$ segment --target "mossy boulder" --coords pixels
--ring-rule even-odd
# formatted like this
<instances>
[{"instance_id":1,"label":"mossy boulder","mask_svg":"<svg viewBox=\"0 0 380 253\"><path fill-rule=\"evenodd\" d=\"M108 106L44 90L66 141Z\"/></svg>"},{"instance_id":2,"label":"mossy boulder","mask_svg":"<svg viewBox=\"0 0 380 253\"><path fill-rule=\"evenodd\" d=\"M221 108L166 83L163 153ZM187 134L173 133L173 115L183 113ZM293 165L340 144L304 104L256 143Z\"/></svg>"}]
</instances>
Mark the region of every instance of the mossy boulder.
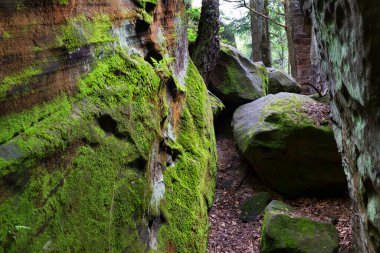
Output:
<instances>
[{"instance_id":1,"label":"mossy boulder","mask_svg":"<svg viewBox=\"0 0 380 253\"><path fill-rule=\"evenodd\" d=\"M319 115L320 104L306 96L288 93L280 93L275 95L269 95L253 102L239 107L235 112L233 118L233 128L235 140L243 156L250 163L264 183L279 193L289 197L304 195L321 195L338 194L344 191L346 182L343 170L331 127L330 128L327 111L324 116Z\"/></svg>"},{"instance_id":2,"label":"mossy boulder","mask_svg":"<svg viewBox=\"0 0 380 253\"><path fill-rule=\"evenodd\" d=\"M271 194L267 192L260 192L249 198L245 200L242 204L240 208L241 212L240 219L244 222L246 223L254 221L265 209L265 208L271 200Z\"/></svg>"},{"instance_id":3,"label":"mossy boulder","mask_svg":"<svg viewBox=\"0 0 380 253\"><path fill-rule=\"evenodd\" d=\"M295 79L288 74L280 70L272 68L267 68L269 75L268 93L271 94L276 94L282 92L297 93L301 92Z\"/></svg>"},{"instance_id":4,"label":"mossy boulder","mask_svg":"<svg viewBox=\"0 0 380 253\"><path fill-rule=\"evenodd\" d=\"M308 218L302 217L294 217L289 210L289 207L283 203L278 201L272 204L270 208L266 208L263 221L260 248L261 253L334 253L338 252L339 244L339 236L335 227L331 224L314 221Z\"/></svg>"},{"instance_id":5,"label":"mossy boulder","mask_svg":"<svg viewBox=\"0 0 380 253\"><path fill-rule=\"evenodd\" d=\"M268 84L268 74L266 68L260 64L252 61L246 57L235 48L227 45L222 45L217 64L214 71L211 73L209 88L212 92L222 100L225 105L235 108L241 105L255 100L266 95Z\"/></svg>"}]
</instances>

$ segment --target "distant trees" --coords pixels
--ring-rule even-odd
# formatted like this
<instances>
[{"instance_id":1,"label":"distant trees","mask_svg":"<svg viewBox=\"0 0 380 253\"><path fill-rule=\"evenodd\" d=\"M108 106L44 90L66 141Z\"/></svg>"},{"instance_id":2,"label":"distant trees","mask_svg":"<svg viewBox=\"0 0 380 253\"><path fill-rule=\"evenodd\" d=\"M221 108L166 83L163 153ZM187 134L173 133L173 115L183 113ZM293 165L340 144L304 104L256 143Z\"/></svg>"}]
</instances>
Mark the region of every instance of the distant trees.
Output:
<instances>
[{"instance_id":1,"label":"distant trees","mask_svg":"<svg viewBox=\"0 0 380 253\"><path fill-rule=\"evenodd\" d=\"M251 28L252 48L252 57L253 61L263 61L264 65L268 67L272 66L271 51L271 47L269 29L269 23L267 18L264 18L264 16L268 16L268 10L269 0L250 0L250 9L249 7L250 13ZM264 15L258 15L257 13L260 13Z\"/></svg>"},{"instance_id":2,"label":"distant trees","mask_svg":"<svg viewBox=\"0 0 380 253\"><path fill-rule=\"evenodd\" d=\"M286 69L288 65L287 40L286 32L287 28L285 24L285 0L224 0L228 2L236 3L236 7L246 8L250 13L246 16L239 20L234 21L236 30L239 32L247 32L246 27L248 26L251 39L251 58L255 61L262 61L267 67L271 67L272 65L277 68Z\"/></svg>"}]
</instances>

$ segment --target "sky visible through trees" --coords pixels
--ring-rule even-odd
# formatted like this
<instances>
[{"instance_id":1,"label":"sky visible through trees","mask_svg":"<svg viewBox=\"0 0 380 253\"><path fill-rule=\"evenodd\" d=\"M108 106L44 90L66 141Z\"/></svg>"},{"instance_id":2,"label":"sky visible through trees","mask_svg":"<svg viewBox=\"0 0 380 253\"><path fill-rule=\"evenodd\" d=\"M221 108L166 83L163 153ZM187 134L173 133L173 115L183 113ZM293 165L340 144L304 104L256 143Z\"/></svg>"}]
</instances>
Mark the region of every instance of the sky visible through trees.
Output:
<instances>
[{"instance_id":1,"label":"sky visible through trees","mask_svg":"<svg viewBox=\"0 0 380 253\"><path fill-rule=\"evenodd\" d=\"M252 40L250 26L249 10L247 8L241 7L243 0L241 0L241 3L231 2L236 0L220 0L220 13L222 25L222 30L229 30L229 34L233 33L236 44L230 43L231 44L248 57L252 59ZM271 45L272 65L275 68L281 69L289 73L288 64L288 47L287 43L286 32L284 28L269 21L269 29ZM285 25L284 12L282 3L278 0L270 0L268 7L269 17L274 21ZM192 8L200 8L202 4L202 0L192 0ZM249 5L249 0L246 0L247 5ZM222 42L225 42L222 37Z\"/></svg>"}]
</instances>

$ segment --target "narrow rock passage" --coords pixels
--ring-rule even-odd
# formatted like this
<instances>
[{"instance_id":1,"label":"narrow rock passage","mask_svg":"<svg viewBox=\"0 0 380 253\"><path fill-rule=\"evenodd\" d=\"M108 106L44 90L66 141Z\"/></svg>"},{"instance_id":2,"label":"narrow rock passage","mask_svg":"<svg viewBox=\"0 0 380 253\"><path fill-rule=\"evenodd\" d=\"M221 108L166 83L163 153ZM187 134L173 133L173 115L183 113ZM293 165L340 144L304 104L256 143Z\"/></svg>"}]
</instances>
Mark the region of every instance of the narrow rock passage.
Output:
<instances>
[{"instance_id":1,"label":"narrow rock passage","mask_svg":"<svg viewBox=\"0 0 380 253\"><path fill-rule=\"evenodd\" d=\"M247 198L257 193L265 191L272 193L273 199L281 199L296 209L295 214L309 217L315 220L326 222L332 222L338 228L340 239L340 253L346 253L351 252L351 226L350 222L351 216L350 205L348 197L324 199L304 198L289 200L283 199L263 185L255 176L250 175L242 182L247 172L248 164L241 160L238 153L234 142L231 137L221 134L217 136L218 157L219 155L218 168L217 187L215 195L214 203L209 215L209 222L210 226L207 250L208 253L219 253L223 252L234 253L258 253L259 252L261 226L263 215L259 216L254 222L248 223L243 223L239 218L241 212L239 208L242 202Z\"/></svg>"}]
</instances>

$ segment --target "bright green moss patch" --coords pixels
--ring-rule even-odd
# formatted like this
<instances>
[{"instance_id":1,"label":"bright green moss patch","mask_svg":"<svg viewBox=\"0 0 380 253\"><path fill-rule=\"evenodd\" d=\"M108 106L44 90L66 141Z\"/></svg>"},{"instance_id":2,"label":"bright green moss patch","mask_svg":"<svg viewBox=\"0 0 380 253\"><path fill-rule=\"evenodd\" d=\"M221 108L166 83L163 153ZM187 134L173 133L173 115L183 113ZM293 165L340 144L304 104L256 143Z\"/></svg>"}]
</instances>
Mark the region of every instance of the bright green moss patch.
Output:
<instances>
[{"instance_id":1,"label":"bright green moss patch","mask_svg":"<svg viewBox=\"0 0 380 253\"><path fill-rule=\"evenodd\" d=\"M215 96L215 95L210 92L208 92L208 96L211 104L211 106L213 113L214 117L216 117L225 107L221 100Z\"/></svg>"},{"instance_id":2,"label":"bright green moss patch","mask_svg":"<svg viewBox=\"0 0 380 253\"><path fill-rule=\"evenodd\" d=\"M190 61L186 80L187 88L185 101L186 105L183 109L181 115L178 137L178 141L169 145L180 153L174 167L167 168L164 173L164 179L166 186L166 191L165 198L161 204L161 210L167 221L161 228L159 232L159 241L163 243L159 246L159 252L171 251L174 252L205 252L207 240L207 234L208 230L207 225L207 209L211 206L215 184L216 162L215 138L213 131L212 114L209 99L208 101L206 86L193 64Z\"/></svg>"},{"instance_id":3,"label":"bright green moss patch","mask_svg":"<svg viewBox=\"0 0 380 253\"><path fill-rule=\"evenodd\" d=\"M12 92L11 89L14 88L19 85L25 85L29 83L33 80L33 78L42 73L42 69L32 66L22 70L18 73L5 77L0 83L0 99L6 97L8 92Z\"/></svg>"},{"instance_id":4,"label":"bright green moss patch","mask_svg":"<svg viewBox=\"0 0 380 253\"><path fill-rule=\"evenodd\" d=\"M152 150L153 141L160 135L160 122L165 111L162 107L160 79L156 74L152 66L139 57L131 57L118 50L94 64L91 72L79 80L79 94L73 98L61 97L51 102L39 105L27 111L2 117L1 124L6 128L0 137L7 142L0 145L0 170L1 176L14 172L20 180L18 188L20 192L16 195L10 187L2 196L0 224L0 251L19 252L38 252L44 250L56 252L78 251L109 251L120 252L127 249L131 252L143 252L146 248L146 242L142 242L141 235L145 233L149 222L143 218L148 207L150 190L146 169L142 162L147 160Z\"/></svg>"},{"instance_id":5,"label":"bright green moss patch","mask_svg":"<svg viewBox=\"0 0 380 253\"><path fill-rule=\"evenodd\" d=\"M21 164L26 159L31 162L48 154L58 148L64 148L67 144L79 138L85 138L90 140L94 138L88 128L88 123L95 117L105 112L109 113L122 105L125 110L128 121L124 124L120 124L120 131L129 132L139 151L146 156L149 152L151 144L159 131L160 113L152 114L153 110L158 107L159 102L158 89L160 80L151 65L140 58L132 58L120 52L96 63L92 72L79 81L79 93L77 97L69 100L62 98L54 102L39 106L20 114L13 114L5 117L1 124L5 125L5 129L1 136L3 141L7 140L13 136L20 134L18 138L13 139L9 142L16 146L18 153L14 160L3 156L14 150L13 146L0 146L0 150L3 154L0 158L8 160L7 164ZM3 169L0 173L2 176L10 170Z\"/></svg>"},{"instance_id":6,"label":"bright green moss patch","mask_svg":"<svg viewBox=\"0 0 380 253\"><path fill-rule=\"evenodd\" d=\"M29 110L24 111L20 113L13 113L2 117L0 121L0 129L2 129L0 133L0 143L5 142L18 135L24 132L35 124L54 114L56 112L63 110L63 108L70 108L70 103L69 99L65 96L62 97L44 104L38 105Z\"/></svg>"},{"instance_id":7,"label":"bright green moss patch","mask_svg":"<svg viewBox=\"0 0 380 253\"><path fill-rule=\"evenodd\" d=\"M114 41L115 39L111 33L112 23L110 18L106 15L99 15L91 19L85 16L81 15L76 17L69 20L66 25L62 26L61 31L61 35L57 39L57 46L72 51L85 45L90 44L95 44Z\"/></svg>"}]
</instances>

